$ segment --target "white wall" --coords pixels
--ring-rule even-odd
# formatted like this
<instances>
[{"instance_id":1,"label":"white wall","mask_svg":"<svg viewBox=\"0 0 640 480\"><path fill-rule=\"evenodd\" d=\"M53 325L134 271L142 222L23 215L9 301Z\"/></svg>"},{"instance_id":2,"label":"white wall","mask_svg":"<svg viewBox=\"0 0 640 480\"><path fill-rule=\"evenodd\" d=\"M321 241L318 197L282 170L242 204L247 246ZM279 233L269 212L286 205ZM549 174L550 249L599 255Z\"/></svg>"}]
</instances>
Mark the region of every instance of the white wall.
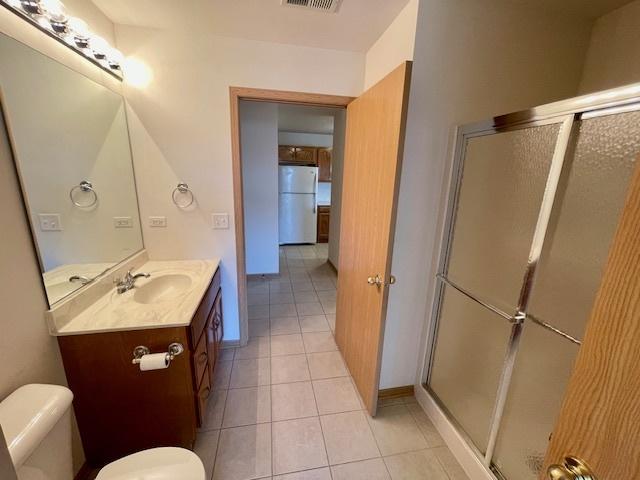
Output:
<instances>
[{"instance_id":1,"label":"white wall","mask_svg":"<svg viewBox=\"0 0 640 480\"><path fill-rule=\"evenodd\" d=\"M381 379L381 389L414 384L417 366L422 365L427 321L433 295L442 211L444 205L443 190L447 186L455 126L575 95L580 79L591 26L589 22L578 22L556 15L549 15L503 0L421 0L419 9L413 70L392 268L398 282L390 290Z\"/></svg>"},{"instance_id":2,"label":"white wall","mask_svg":"<svg viewBox=\"0 0 640 480\"><path fill-rule=\"evenodd\" d=\"M29 383L49 383L67 385L56 339L49 335L44 316L47 306L37 260L33 250L27 220L24 213L20 191L11 158L8 154L4 132L0 130L0 203L3 207L0 211L4 225L12 225L3 233L2 248L0 254L0 303L3 307L0 324L0 400L20 386ZM4 8L0 8L0 31L23 42L108 87L119 92L120 83L76 53L40 32ZM75 0L65 2L71 14L81 16L94 28L109 40L108 28L104 31L98 30L97 25L109 26L110 22L90 2ZM74 472L85 462L76 428L74 434Z\"/></svg>"},{"instance_id":3,"label":"white wall","mask_svg":"<svg viewBox=\"0 0 640 480\"><path fill-rule=\"evenodd\" d=\"M612 88L640 81L640 0L635 1L599 18L594 25L580 88L580 93L585 93Z\"/></svg>"},{"instance_id":4,"label":"white wall","mask_svg":"<svg viewBox=\"0 0 640 480\"><path fill-rule=\"evenodd\" d=\"M417 16L419 0L410 0L407 4L377 41L371 46L366 55L365 79L364 83L365 89L371 87L404 61L413 59Z\"/></svg>"},{"instance_id":5,"label":"white wall","mask_svg":"<svg viewBox=\"0 0 640 480\"><path fill-rule=\"evenodd\" d=\"M346 127L346 108L336 112L334 116L334 132L332 158L331 208L329 234L328 259L336 269L339 267L339 247L340 231L341 209L341 201L343 182L343 175Z\"/></svg>"},{"instance_id":6,"label":"white wall","mask_svg":"<svg viewBox=\"0 0 640 480\"><path fill-rule=\"evenodd\" d=\"M247 274L266 274L279 272L278 201L278 134L277 130L278 110L277 104L271 103L242 101L240 105L240 116L244 209L246 266Z\"/></svg>"},{"instance_id":7,"label":"white wall","mask_svg":"<svg viewBox=\"0 0 640 480\"><path fill-rule=\"evenodd\" d=\"M233 195L230 136L229 85L345 95L356 95L361 92L364 64L364 54L335 51L214 36L205 31L148 29L116 25L117 46L135 61L144 63L153 77L147 87L138 89L131 85L125 86L127 99L131 107L131 132L145 243L151 257L156 259L220 257L224 295L225 340L235 340L240 338L238 318L236 252L233 218ZM170 193L179 181L187 181L195 193L197 204L192 211L178 211L171 202ZM230 230L212 230L211 212L230 212ZM167 229L150 229L145 223L148 215L167 215Z\"/></svg>"},{"instance_id":8,"label":"white wall","mask_svg":"<svg viewBox=\"0 0 640 480\"><path fill-rule=\"evenodd\" d=\"M333 135L328 134L305 133L281 131L278 134L278 140L280 145L304 146L315 147L325 147L330 148L333 144Z\"/></svg>"}]
</instances>

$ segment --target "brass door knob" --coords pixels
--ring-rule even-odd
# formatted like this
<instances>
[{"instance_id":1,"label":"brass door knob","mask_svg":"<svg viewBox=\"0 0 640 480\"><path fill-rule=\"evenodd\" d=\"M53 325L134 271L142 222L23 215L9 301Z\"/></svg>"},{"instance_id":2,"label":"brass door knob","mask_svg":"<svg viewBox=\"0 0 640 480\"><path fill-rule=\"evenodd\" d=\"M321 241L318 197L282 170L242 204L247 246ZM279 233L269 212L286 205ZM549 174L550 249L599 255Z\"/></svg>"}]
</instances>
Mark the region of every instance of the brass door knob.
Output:
<instances>
[{"instance_id":1,"label":"brass door knob","mask_svg":"<svg viewBox=\"0 0 640 480\"><path fill-rule=\"evenodd\" d=\"M578 458L571 456L569 456L564 459L564 465L555 464L550 466L547 471L548 477L551 480L597 480L595 475L584 461Z\"/></svg>"},{"instance_id":2,"label":"brass door knob","mask_svg":"<svg viewBox=\"0 0 640 480\"><path fill-rule=\"evenodd\" d=\"M370 285L374 285L379 287L382 286L383 282L382 278L378 275L376 275L367 278L367 283Z\"/></svg>"}]
</instances>

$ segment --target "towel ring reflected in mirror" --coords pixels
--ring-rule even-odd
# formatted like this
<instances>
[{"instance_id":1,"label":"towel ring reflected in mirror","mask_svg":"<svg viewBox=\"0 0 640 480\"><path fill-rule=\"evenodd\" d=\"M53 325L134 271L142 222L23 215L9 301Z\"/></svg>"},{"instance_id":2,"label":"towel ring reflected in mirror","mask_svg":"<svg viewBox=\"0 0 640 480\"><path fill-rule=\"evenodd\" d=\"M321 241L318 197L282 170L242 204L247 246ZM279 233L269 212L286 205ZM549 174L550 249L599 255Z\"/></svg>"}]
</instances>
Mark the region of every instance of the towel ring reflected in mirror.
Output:
<instances>
[{"instance_id":1,"label":"towel ring reflected in mirror","mask_svg":"<svg viewBox=\"0 0 640 480\"><path fill-rule=\"evenodd\" d=\"M193 204L194 200L194 194L189 188L188 184L181 182L177 186L173 191L172 196L173 203L178 207L183 209L187 208ZM187 193L189 197L189 201L185 203L180 203L178 200L178 195L187 195Z\"/></svg>"},{"instance_id":2,"label":"towel ring reflected in mirror","mask_svg":"<svg viewBox=\"0 0 640 480\"><path fill-rule=\"evenodd\" d=\"M98 196L91 182L84 180L75 186L70 190L69 195L71 202L76 206L82 208L88 208L92 207L96 205L98 201ZM79 191L91 194L93 198L90 203L79 203L75 198L75 194Z\"/></svg>"}]
</instances>

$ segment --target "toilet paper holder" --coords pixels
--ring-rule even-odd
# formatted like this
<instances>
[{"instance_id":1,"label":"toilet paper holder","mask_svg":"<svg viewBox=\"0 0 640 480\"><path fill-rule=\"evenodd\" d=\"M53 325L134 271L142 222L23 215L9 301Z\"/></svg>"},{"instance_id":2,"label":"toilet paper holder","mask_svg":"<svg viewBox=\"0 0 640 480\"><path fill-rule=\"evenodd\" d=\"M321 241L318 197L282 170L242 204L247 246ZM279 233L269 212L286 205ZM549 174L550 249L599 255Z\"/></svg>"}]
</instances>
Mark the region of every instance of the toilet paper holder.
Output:
<instances>
[{"instance_id":1,"label":"toilet paper holder","mask_svg":"<svg viewBox=\"0 0 640 480\"><path fill-rule=\"evenodd\" d=\"M184 346L180 343L174 342L169 345L167 350L166 357L169 362L173 360L178 355L184 352ZM150 349L145 346L136 346L133 352L133 357L132 364L139 364L143 356L151 353Z\"/></svg>"}]
</instances>

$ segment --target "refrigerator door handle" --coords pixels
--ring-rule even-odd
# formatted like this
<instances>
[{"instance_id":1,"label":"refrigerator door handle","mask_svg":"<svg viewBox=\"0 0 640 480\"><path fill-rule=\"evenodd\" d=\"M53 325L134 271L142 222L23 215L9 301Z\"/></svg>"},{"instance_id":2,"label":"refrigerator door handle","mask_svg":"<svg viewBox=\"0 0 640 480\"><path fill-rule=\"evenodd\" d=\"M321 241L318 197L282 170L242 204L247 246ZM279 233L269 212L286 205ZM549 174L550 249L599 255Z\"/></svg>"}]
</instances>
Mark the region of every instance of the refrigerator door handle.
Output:
<instances>
[{"instance_id":1,"label":"refrigerator door handle","mask_svg":"<svg viewBox=\"0 0 640 480\"><path fill-rule=\"evenodd\" d=\"M314 190L313 194L314 196L313 209L313 213L316 214L317 212L317 187L316 172L313 173L314 177Z\"/></svg>"}]
</instances>

